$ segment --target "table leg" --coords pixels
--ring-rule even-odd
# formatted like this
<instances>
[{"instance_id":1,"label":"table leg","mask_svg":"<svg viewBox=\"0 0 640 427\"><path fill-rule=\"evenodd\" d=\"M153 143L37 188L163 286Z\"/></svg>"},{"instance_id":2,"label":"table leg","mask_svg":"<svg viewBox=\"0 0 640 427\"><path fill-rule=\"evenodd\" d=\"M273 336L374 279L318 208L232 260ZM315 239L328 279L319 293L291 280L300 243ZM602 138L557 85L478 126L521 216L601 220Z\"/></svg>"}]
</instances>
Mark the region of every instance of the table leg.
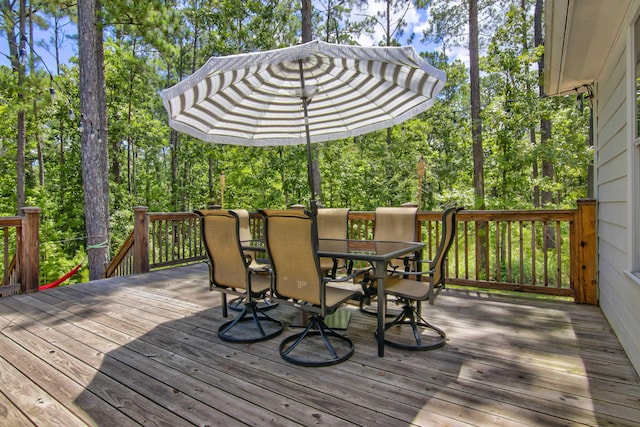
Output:
<instances>
[{"instance_id":1,"label":"table leg","mask_svg":"<svg viewBox=\"0 0 640 427\"><path fill-rule=\"evenodd\" d=\"M386 307L385 285L386 271L386 262L377 262L375 268L377 284L377 331L378 353L379 358L384 356L384 337L385 329Z\"/></svg>"}]
</instances>

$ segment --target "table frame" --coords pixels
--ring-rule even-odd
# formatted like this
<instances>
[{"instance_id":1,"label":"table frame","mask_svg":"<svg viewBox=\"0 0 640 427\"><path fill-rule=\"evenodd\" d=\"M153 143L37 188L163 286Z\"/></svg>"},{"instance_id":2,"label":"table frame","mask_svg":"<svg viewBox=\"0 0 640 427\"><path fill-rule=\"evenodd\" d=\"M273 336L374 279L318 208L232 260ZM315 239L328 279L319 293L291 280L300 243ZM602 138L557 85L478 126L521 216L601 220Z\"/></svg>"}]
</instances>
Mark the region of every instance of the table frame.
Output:
<instances>
[{"instance_id":1,"label":"table frame","mask_svg":"<svg viewBox=\"0 0 640 427\"><path fill-rule=\"evenodd\" d=\"M384 342L386 307L385 285L387 274L387 265L389 261L411 253L416 253L416 259L420 258L424 243L420 242L398 242L366 240L319 239L318 255L321 257L338 258L367 261L373 264L375 269L375 279L377 283L377 333L378 357L384 357ZM347 250L337 250L340 246L345 247Z\"/></svg>"}]
</instances>

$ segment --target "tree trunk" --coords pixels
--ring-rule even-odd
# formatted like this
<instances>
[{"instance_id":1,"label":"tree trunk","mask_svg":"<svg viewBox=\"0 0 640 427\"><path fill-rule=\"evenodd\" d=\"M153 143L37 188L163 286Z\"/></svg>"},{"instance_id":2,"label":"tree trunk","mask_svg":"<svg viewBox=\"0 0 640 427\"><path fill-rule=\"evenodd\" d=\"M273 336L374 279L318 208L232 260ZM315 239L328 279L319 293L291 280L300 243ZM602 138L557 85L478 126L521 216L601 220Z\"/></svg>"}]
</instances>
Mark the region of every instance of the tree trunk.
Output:
<instances>
[{"instance_id":1,"label":"tree trunk","mask_svg":"<svg viewBox=\"0 0 640 427\"><path fill-rule=\"evenodd\" d=\"M302 0L301 6L302 24L302 43L308 42L312 40L312 4L311 0Z\"/></svg>"},{"instance_id":2,"label":"tree trunk","mask_svg":"<svg viewBox=\"0 0 640 427\"><path fill-rule=\"evenodd\" d=\"M542 31L543 0L537 0L535 5L534 16L534 40L536 47L543 45L544 41ZM548 118L546 118L543 111L540 121L540 144L543 146L550 143L552 123ZM545 155L542 160L542 171L543 177L553 180L554 172L554 166L551 160ZM555 233L552 227L547 227L544 238L544 250L555 248L556 244L555 239ZM542 55L538 60L539 94L540 99L544 97L543 77L544 67L544 61ZM542 209L548 206L552 201L552 192L548 190L542 191L540 200Z\"/></svg>"},{"instance_id":3,"label":"tree trunk","mask_svg":"<svg viewBox=\"0 0 640 427\"><path fill-rule=\"evenodd\" d=\"M469 0L469 39L470 75L471 127L473 146L474 184L474 209L485 210L483 158L482 127L480 97L479 60L478 9L477 0ZM488 252L488 227L486 222L481 221L476 223L478 233L477 256L480 278L489 279L489 273L486 268Z\"/></svg>"},{"instance_id":4,"label":"tree trunk","mask_svg":"<svg viewBox=\"0 0 640 427\"><path fill-rule=\"evenodd\" d=\"M534 15L534 34L536 47L540 46L544 43L542 29L543 0L536 0ZM550 120L545 117L544 112L540 119L540 143L543 147L551 138L551 129L552 125ZM546 156L542 158L542 176L552 181L554 172L554 167L552 161ZM538 60L539 90L539 97L545 97L543 83L544 61L542 55ZM543 190L541 196L541 208L547 206L552 200L552 191Z\"/></svg>"},{"instance_id":5,"label":"tree trunk","mask_svg":"<svg viewBox=\"0 0 640 427\"><path fill-rule=\"evenodd\" d=\"M44 187L45 174L44 157L43 153L41 132L37 130L35 135L38 163L38 174L40 187ZM28 20L29 26L29 44L30 48L29 57L29 70L34 70L34 65L35 53L32 48L35 44L34 38L33 5L29 4ZM37 99L34 98L32 103L33 109L32 119L36 129L40 123ZM51 77L51 91L53 84L53 77Z\"/></svg>"},{"instance_id":6,"label":"tree trunk","mask_svg":"<svg viewBox=\"0 0 640 427\"><path fill-rule=\"evenodd\" d=\"M469 44L470 66L470 88L471 114L472 126L471 126L473 146L474 184L475 201L474 206L475 209L485 209L484 190L483 153L482 130L482 123L480 113L481 108L480 101L479 63L478 30L478 15L477 0L469 0Z\"/></svg>"},{"instance_id":7,"label":"tree trunk","mask_svg":"<svg viewBox=\"0 0 640 427\"><path fill-rule=\"evenodd\" d=\"M214 204L214 185L213 176L214 172L213 157L210 153L207 157L208 163L208 205Z\"/></svg>"},{"instance_id":8,"label":"tree trunk","mask_svg":"<svg viewBox=\"0 0 640 427\"><path fill-rule=\"evenodd\" d=\"M16 191L17 199L17 211L24 207L26 198L25 191L25 156L26 134L26 112L22 107L18 112L17 123L17 141L16 164L16 171L17 175L16 180L17 187ZM26 59L26 0L20 0L19 7L19 22L18 49L16 53L18 76L18 97L21 107L24 102L24 90L26 69L24 63Z\"/></svg>"},{"instance_id":9,"label":"tree trunk","mask_svg":"<svg viewBox=\"0 0 640 427\"><path fill-rule=\"evenodd\" d=\"M174 211L178 211L179 202L180 198L179 195L178 164L178 159L179 137L178 132L172 129L170 132L170 139L171 161L171 177L172 203L172 207Z\"/></svg>"},{"instance_id":10,"label":"tree trunk","mask_svg":"<svg viewBox=\"0 0 640 427\"><path fill-rule=\"evenodd\" d=\"M534 13L534 46L537 47L543 42L542 35L542 6L543 0L537 0L536 3ZM534 183L532 198L533 207L540 208L540 187L538 183L539 172L538 169L538 162L535 157L532 162L532 179ZM536 130L534 125L529 130L531 144L534 148L537 143ZM526 15L526 4L525 0L521 0L521 14ZM538 64L539 70L538 75L540 79L540 68L542 65L539 59ZM529 90L529 86L527 82L527 90ZM527 74L528 72L528 66L527 68ZM540 87L540 82L538 86Z\"/></svg>"},{"instance_id":11,"label":"tree trunk","mask_svg":"<svg viewBox=\"0 0 640 427\"><path fill-rule=\"evenodd\" d=\"M80 85L80 104L82 131L81 135L82 169L85 219L87 235L87 244L89 275L90 280L102 279L108 260L109 225L107 134L106 111L106 91L104 78L103 33L101 18L101 6L98 0L85 0L78 3L78 34Z\"/></svg>"},{"instance_id":12,"label":"tree trunk","mask_svg":"<svg viewBox=\"0 0 640 427\"><path fill-rule=\"evenodd\" d=\"M65 153L65 145L66 133L64 112L59 111L58 114L59 138L60 145L59 150L59 171L58 188L59 206L63 206L64 202L66 182L64 173ZM53 28L54 34L54 53L56 65L56 75L60 75L60 19L54 16L54 24ZM71 112L74 110L69 110L68 113L72 120L76 115Z\"/></svg>"}]
</instances>

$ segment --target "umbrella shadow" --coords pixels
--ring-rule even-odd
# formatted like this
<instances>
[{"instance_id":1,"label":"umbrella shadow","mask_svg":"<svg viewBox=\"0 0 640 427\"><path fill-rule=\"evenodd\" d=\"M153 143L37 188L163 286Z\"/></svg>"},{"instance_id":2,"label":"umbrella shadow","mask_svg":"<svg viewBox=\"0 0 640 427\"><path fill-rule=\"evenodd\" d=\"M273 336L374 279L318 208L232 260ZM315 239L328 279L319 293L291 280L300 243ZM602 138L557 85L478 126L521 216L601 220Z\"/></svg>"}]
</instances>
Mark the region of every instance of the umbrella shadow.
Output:
<instances>
[{"instance_id":1,"label":"umbrella shadow","mask_svg":"<svg viewBox=\"0 0 640 427\"><path fill-rule=\"evenodd\" d=\"M105 354L95 376L76 401L98 424L114 425L113 411L89 403L101 398L117 409L119 418L133 423L163 425L232 425L239 422L255 425L335 425L347 423L374 425L382 422L386 425L404 425L416 416L417 408L397 401L397 389L393 386L383 387L383 391L372 393L375 382L357 373L362 362L348 362L332 367L311 369L292 365L282 360L278 352L279 338L252 344L229 344L217 338L217 327L226 320L221 317L221 308L216 306L176 320L162 323ZM293 309L280 307L271 311L276 318L291 322L297 315ZM369 346L375 351L370 329L367 335L368 343L358 343L360 347ZM288 328L282 336L298 332L298 328ZM389 407L389 415L379 409Z\"/></svg>"},{"instance_id":2,"label":"umbrella shadow","mask_svg":"<svg viewBox=\"0 0 640 427\"><path fill-rule=\"evenodd\" d=\"M572 422L599 425L622 419L601 414L611 414L610 400L617 394L614 382L600 376L605 369L603 359L583 355L581 349L592 345L594 332L584 328L584 317L570 306L541 310L538 305L497 299L488 303L486 298L445 293L431 306L426 307L425 316L448 333L448 342L442 349L415 353L386 347L384 358L378 358L374 335L375 321L353 309L350 325L346 332L354 341L356 351L352 358L338 365L322 368L307 368L288 364L279 357L278 348L282 338L299 331L288 326L279 338L252 344L229 344L217 338L217 329L226 320L221 315L220 300L207 291L201 302L211 302L210 307L193 310L185 302L184 313L171 320L159 322L153 308L145 307L115 316L108 328L120 331L104 337L118 346L105 346L93 378L74 402L99 425L153 424L158 425L286 425L290 424L309 425L409 425L475 423L490 425L514 420L532 425L546 425ZM269 312L275 317L290 322L298 315L288 307L279 307ZM628 395L628 411L637 411L638 404ZM631 373L623 371L620 380L633 384ZM571 372L577 365L584 366L585 374ZM611 337L608 331L602 331L602 336Z\"/></svg>"}]
</instances>

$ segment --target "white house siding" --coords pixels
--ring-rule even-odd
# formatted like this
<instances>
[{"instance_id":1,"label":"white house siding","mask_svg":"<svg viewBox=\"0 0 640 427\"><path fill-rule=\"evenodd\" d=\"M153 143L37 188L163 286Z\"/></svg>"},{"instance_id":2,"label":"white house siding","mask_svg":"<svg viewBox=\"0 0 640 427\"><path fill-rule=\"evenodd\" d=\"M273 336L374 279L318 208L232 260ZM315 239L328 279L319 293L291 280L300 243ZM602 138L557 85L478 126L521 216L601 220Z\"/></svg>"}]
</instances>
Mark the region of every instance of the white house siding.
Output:
<instances>
[{"instance_id":1,"label":"white house siding","mask_svg":"<svg viewBox=\"0 0 640 427\"><path fill-rule=\"evenodd\" d=\"M596 196L598 203L598 257L599 279L599 303L635 368L640 373L640 290L640 286L634 283L623 272L630 269L631 227L631 219L629 215L629 187L632 181L629 172L631 139L635 123L628 123L633 114L629 114L630 102L627 97L635 95L629 89L629 79L633 71L628 69L632 61L627 61L627 54L632 52L625 46L628 38L624 35L618 38L619 44L617 48L612 50L602 73L598 78L596 84L596 113L595 124L596 128L595 155L596 177ZM624 32L629 30L628 25L620 30Z\"/></svg>"}]
</instances>

